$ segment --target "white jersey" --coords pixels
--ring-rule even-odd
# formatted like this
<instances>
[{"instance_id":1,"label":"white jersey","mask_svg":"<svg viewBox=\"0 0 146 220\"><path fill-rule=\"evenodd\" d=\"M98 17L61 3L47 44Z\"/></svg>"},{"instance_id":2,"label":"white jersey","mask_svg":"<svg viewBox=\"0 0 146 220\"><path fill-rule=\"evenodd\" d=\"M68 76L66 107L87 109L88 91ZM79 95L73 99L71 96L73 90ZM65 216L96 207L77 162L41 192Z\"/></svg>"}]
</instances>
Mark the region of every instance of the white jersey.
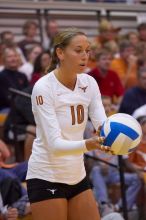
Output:
<instances>
[{"instance_id":1,"label":"white jersey","mask_svg":"<svg viewBox=\"0 0 146 220\"><path fill-rule=\"evenodd\" d=\"M78 74L77 77L76 85L73 91L69 89L60 83L52 70L52 72L41 78L35 85L32 94L32 109L34 114L36 125L36 139L34 140L32 152L29 160L28 167L27 179L37 178L53 182L59 182L69 184L71 185L79 182L86 176L84 165L83 155L87 150L85 144L85 140L83 140L83 135L89 115L95 128L96 129L105 121L106 117L104 109L102 104L100 91L96 82L92 77L86 74Z\"/></svg>"}]
</instances>

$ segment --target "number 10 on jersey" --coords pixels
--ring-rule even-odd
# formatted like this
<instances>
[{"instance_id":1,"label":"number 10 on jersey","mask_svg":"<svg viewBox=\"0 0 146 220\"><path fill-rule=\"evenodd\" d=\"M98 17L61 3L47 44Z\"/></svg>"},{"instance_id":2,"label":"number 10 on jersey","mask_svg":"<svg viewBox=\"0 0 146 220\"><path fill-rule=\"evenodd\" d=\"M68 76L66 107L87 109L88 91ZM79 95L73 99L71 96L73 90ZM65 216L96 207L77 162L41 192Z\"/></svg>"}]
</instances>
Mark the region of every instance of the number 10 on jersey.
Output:
<instances>
[{"instance_id":1,"label":"number 10 on jersey","mask_svg":"<svg viewBox=\"0 0 146 220\"><path fill-rule=\"evenodd\" d=\"M84 107L81 105L77 105L76 107L74 106L70 106L71 113L72 119L72 125L79 124L81 124L84 120Z\"/></svg>"}]
</instances>

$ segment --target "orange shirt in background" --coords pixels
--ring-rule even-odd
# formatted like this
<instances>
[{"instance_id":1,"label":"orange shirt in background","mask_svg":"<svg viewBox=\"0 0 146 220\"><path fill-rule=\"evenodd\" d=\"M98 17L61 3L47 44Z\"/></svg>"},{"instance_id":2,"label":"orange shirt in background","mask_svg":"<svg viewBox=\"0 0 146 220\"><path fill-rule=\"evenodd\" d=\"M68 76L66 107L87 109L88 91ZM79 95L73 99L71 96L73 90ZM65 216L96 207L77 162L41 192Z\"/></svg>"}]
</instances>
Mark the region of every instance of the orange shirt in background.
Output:
<instances>
[{"instance_id":1,"label":"orange shirt in background","mask_svg":"<svg viewBox=\"0 0 146 220\"><path fill-rule=\"evenodd\" d=\"M137 64L135 64L133 65L129 74L128 80L127 81L125 85L124 84L124 83L128 69L128 66L127 65L122 58L117 58L113 59L113 60L111 64L111 69L117 73L121 80L123 84L126 89L130 88L136 85L137 85Z\"/></svg>"},{"instance_id":2,"label":"orange shirt in background","mask_svg":"<svg viewBox=\"0 0 146 220\"><path fill-rule=\"evenodd\" d=\"M89 58L87 65L87 67L91 70L97 67L97 61L93 59L91 59Z\"/></svg>"},{"instance_id":3,"label":"orange shirt in background","mask_svg":"<svg viewBox=\"0 0 146 220\"><path fill-rule=\"evenodd\" d=\"M133 163L139 166L144 169L146 166L146 142L141 142L139 146L135 151L130 154L129 155L129 160Z\"/></svg>"}]
</instances>

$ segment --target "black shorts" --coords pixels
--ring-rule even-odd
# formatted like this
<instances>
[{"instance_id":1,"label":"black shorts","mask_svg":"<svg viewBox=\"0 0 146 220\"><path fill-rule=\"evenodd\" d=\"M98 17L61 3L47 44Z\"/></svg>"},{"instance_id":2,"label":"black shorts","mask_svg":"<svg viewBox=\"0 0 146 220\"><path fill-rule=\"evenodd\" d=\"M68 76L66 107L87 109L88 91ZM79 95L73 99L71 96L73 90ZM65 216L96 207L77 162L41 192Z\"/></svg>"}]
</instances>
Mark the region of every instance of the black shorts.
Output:
<instances>
[{"instance_id":1,"label":"black shorts","mask_svg":"<svg viewBox=\"0 0 146 220\"><path fill-rule=\"evenodd\" d=\"M91 188L87 178L85 177L82 181L77 184L73 185L71 185L60 183L50 182L45 180L37 179L31 179L27 180L27 187L28 195L30 203L32 203L50 199L59 198L65 198L68 200L86 190Z\"/></svg>"}]
</instances>

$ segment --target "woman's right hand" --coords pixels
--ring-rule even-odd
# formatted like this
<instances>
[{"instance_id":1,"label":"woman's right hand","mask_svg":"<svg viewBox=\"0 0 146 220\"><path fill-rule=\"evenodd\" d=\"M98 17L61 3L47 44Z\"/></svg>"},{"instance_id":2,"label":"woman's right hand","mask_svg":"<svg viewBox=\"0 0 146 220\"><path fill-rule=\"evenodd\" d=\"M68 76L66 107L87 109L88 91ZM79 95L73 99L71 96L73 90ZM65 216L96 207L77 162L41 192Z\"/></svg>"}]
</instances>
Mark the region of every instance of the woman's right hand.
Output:
<instances>
[{"instance_id":1,"label":"woman's right hand","mask_svg":"<svg viewBox=\"0 0 146 220\"><path fill-rule=\"evenodd\" d=\"M110 153L114 155L114 154L110 147L109 146L105 146L103 145L105 138L106 137L103 137L95 135L96 136L91 137L93 138L88 139L87 138L85 142L86 146L86 147L88 151L96 150L98 149L106 153Z\"/></svg>"}]
</instances>

